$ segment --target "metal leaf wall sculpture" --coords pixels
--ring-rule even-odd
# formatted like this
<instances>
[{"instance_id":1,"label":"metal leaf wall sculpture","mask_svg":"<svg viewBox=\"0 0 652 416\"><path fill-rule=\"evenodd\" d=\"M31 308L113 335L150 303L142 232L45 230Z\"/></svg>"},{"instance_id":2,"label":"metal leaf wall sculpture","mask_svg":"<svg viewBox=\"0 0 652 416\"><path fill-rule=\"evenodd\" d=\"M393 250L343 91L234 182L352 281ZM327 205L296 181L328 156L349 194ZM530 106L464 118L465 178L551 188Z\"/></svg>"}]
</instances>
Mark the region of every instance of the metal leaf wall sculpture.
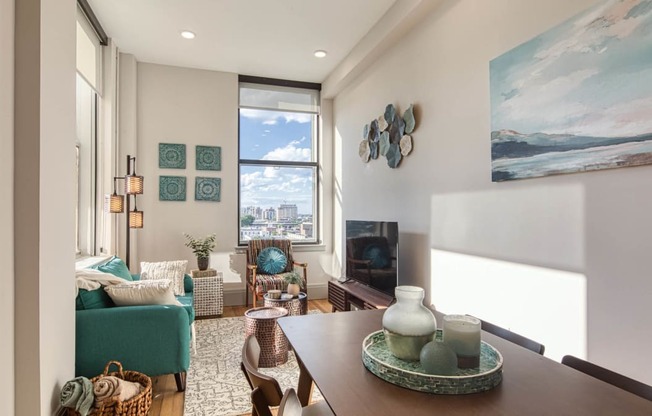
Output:
<instances>
[{"instance_id":1,"label":"metal leaf wall sculpture","mask_svg":"<svg viewBox=\"0 0 652 416\"><path fill-rule=\"evenodd\" d=\"M385 109L384 113L364 126L363 131L363 139L359 146L359 154L363 162L366 163L371 159L376 159L380 156L384 156L387 160L387 163L390 168L396 168L404 157L409 155L412 149L413 144L411 135L416 126L416 121L412 104L407 108L402 117L393 104L388 104Z\"/></svg>"}]
</instances>

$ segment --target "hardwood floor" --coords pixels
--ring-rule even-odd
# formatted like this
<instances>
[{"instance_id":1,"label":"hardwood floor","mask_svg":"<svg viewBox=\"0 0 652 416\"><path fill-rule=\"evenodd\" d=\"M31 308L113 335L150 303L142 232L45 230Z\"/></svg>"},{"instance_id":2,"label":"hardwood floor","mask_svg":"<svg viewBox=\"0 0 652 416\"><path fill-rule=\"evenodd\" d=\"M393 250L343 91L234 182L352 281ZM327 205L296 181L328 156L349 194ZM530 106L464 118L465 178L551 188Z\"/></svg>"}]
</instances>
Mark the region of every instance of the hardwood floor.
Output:
<instances>
[{"instance_id":1,"label":"hardwood floor","mask_svg":"<svg viewBox=\"0 0 652 416\"><path fill-rule=\"evenodd\" d=\"M173 375L166 375L152 378L153 386L153 399L152 406L149 413L150 416L183 416L184 404L184 393L177 392L175 380ZM326 299L308 300L308 310L318 309L323 313L331 313L331 305ZM222 318L243 316L248 308L244 306L228 306L224 308Z\"/></svg>"}]
</instances>

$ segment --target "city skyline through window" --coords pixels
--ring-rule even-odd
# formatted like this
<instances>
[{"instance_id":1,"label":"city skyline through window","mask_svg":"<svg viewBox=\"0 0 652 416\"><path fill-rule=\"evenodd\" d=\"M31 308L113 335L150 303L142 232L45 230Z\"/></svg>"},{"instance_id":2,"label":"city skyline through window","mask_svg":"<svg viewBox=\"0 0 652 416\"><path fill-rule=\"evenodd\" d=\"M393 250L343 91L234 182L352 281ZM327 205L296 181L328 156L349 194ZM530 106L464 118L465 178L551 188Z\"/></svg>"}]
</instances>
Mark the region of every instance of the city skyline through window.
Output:
<instances>
[{"instance_id":1,"label":"city skyline through window","mask_svg":"<svg viewBox=\"0 0 652 416\"><path fill-rule=\"evenodd\" d=\"M317 95L315 91L295 88L240 83L239 143L240 209L239 237L241 244L252 238L283 237L304 242L316 242L317 237L312 228L317 216L316 198L318 183L318 170L316 148L318 117Z\"/></svg>"}]
</instances>

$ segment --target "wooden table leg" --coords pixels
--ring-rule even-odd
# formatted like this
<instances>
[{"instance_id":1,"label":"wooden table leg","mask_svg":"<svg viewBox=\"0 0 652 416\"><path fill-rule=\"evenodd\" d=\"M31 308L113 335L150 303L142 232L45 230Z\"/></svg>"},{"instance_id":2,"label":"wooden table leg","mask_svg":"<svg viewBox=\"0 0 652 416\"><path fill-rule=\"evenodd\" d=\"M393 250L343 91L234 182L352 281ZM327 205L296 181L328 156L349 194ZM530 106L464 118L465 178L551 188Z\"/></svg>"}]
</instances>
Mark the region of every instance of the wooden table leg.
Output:
<instances>
[{"instance_id":1,"label":"wooden table leg","mask_svg":"<svg viewBox=\"0 0 652 416\"><path fill-rule=\"evenodd\" d=\"M303 364L301 360L300 361L297 356L300 371L297 392L298 397L302 406L304 407L310 404L311 397L312 395L313 381L310 375Z\"/></svg>"}]
</instances>

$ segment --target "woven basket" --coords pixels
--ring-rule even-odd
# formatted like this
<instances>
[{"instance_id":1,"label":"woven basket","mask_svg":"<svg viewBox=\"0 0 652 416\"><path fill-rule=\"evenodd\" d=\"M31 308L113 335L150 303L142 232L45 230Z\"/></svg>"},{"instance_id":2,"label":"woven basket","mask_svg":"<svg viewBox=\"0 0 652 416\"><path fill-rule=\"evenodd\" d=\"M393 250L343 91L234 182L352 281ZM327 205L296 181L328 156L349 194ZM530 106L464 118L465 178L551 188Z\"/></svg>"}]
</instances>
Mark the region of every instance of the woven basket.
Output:
<instances>
[{"instance_id":1,"label":"woven basket","mask_svg":"<svg viewBox=\"0 0 652 416\"><path fill-rule=\"evenodd\" d=\"M136 382L140 383L144 388L142 392L130 399L125 401L120 401L116 398L106 401L99 407L93 407L88 415L97 416L147 416L152 403L152 382L149 376L142 373L134 371L123 371L122 364L117 361L109 361L106 365L103 374L93 377L90 381L94 383L105 376L115 376L125 381ZM77 416L80 414L73 409L68 409L68 416ZM118 371L109 373L109 368L113 363L118 367Z\"/></svg>"}]
</instances>

